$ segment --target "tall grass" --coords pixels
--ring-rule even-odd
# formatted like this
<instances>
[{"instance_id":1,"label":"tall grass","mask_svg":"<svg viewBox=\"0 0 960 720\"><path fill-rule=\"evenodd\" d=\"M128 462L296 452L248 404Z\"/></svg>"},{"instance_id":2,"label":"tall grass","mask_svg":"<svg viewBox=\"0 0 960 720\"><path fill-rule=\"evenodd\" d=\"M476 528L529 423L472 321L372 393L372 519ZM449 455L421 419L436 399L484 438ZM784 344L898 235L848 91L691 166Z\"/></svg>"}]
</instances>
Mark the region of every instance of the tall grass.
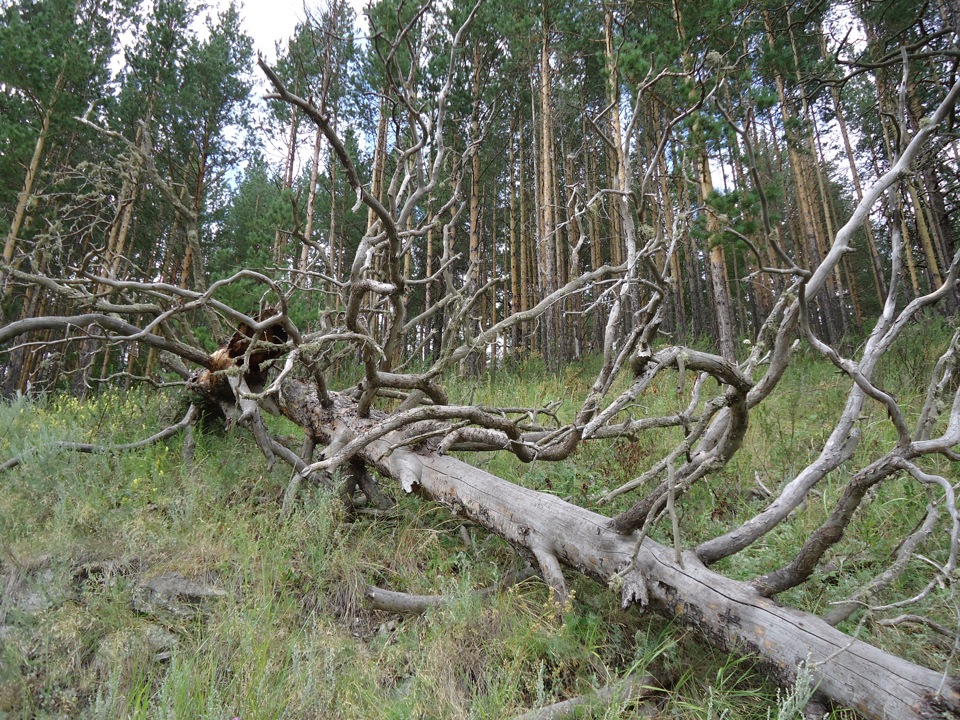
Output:
<instances>
[{"instance_id":1,"label":"tall grass","mask_svg":"<svg viewBox=\"0 0 960 720\"><path fill-rule=\"evenodd\" d=\"M84 455L50 449L56 439L117 443L138 439L175 419L174 402L156 394L106 392L85 403L58 396L0 405L0 460L22 453L23 465L0 476L0 558L5 593L0 603L0 718L73 718L499 718L584 693L630 673L652 672L672 684L656 701L663 718L796 718L803 686L783 697L744 659L716 652L659 618L620 609L615 595L583 578L571 578L574 599L558 610L540 580L529 580L483 602L472 593L523 562L507 544L473 527L466 543L460 521L444 508L401 496L396 513L375 520L346 516L337 498L318 488L306 488L294 514L282 523L278 506L290 474L279 466L269 471L246 435L210 430L198 434L194 466L182 465L179 439L124 455ZM754 413L747 443L731 465L680 500L681 532L687 544L723 531L760 509L765 501L754 493L757 478L773 490L816 456L847 392L830 365L801 355L773 399ZM468 458L503 476L610 514L631 501L602 507L600 495L635 476L679 438L679 430L666 430L635 439L589 444L566 463L524 465L508 457L480 454ZM928 502L926 491L900 479L882 486L832 556L823 580L787 594L786 601L820 611L877 572ZM532 361L470 381L450 379L452 401L542 407L553 401L560 421L570 420L596 369L595 359L552 376ZM174 621L135 613L131 598L139 581L164 570L203 580L227 591L224 599L190 621ZM724 572L741 578L776 567L825 516L849 472L840 470L783 528L723 565ZM455 601L422 616L403 618L373 611L362 600L367 583L410 592L447 594ZM889 354L879 372L887 388L913 404L917 379L933 360L929 338L913 338L914 353ZM867 625L859 629L872 641L931 665L946 664L948 653L903 630L884 630ZM865 435L856 458L860 463L894 441L879 410L869 408L861 422ZM664 377L633 410L637 415L670 412L677 407L676 378ZM629 717L629 704L611 702L591 705L588 718ZM950 623L942 597L932 599L926 610ZM907 592L922 580L912 571L895 590Z\"/></svg>"}]
</instances>

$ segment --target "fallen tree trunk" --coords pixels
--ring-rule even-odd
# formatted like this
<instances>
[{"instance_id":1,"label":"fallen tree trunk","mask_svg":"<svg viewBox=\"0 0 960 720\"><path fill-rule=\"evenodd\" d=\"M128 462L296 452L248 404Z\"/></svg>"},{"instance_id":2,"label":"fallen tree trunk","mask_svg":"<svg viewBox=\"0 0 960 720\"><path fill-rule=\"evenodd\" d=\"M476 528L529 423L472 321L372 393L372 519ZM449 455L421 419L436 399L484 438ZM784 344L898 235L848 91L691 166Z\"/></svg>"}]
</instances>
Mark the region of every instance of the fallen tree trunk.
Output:
<instances>
[{"instance_id":1,"label":"fallen tree trunk","mask_svg":"<svg viewBox=\"0 0 960 720\"><path fill-rule=\"evenodd\" d=\"M620 591L625 605L637 603L688 625L715 646L757 659L774 680L785 686L794 685L800 667L807 664L816 685L815 697L855 709L865 717L889 720L956 717L960 710L960 684L957 679L919 666L842 633L814 615L785 607L760 595L745 583L731 580L706 568L692 552L684 553L682 564L675 561L673 550L646 538L638 549L638 534L622 535L612 530L609 518L564 501L552 495L521 487L459 460L422 447L412 449L402 446L403 432L397 431L364 447L357 457L386 477L399 482L403 489L442 503L536 557L546 582L562 597L566 592L561 565L577 570ZM384 419L380 417L359 418L355 401L335 393L325 408L314 389L302 382L284 381L278 396L283 413L315 437L319 443L340 447Z\"/></svg>"}]
</instances>

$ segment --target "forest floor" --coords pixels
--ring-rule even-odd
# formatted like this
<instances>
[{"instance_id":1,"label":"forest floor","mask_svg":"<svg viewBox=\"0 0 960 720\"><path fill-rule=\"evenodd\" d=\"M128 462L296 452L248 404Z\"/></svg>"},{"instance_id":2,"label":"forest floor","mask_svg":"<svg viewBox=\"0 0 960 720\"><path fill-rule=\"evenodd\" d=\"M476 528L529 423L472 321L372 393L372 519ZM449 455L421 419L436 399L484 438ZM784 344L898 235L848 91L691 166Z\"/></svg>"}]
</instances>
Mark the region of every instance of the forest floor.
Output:
<instances>
[{"instance_id":1,"label":"forest floor","mask_svg":"<svg viewBox=\"0 0 960 720\"><path fill-rule=\"evenodd\" d=\"M180 437L124 454L82 454L53 447L57 441L120 443L141 439L178 420L184 398L152 392L107 390L84 402L63 395L0 404L0 462L23 453L23 464L0 475L0 718L204 718L212 720L283 718L504 718L585 693L631 674L649 673L669 685L645 706L617 699L593 703L589 718L639 717L653 706L662 718L760 719L793 717L788 698L754 669L751 661L714 650L683 629L649 613L620 609L617 593L571 574L572 600L559 609L537 576L482 599L470 590L490 586L525 563L508 544L436 506L387 487L399 504L378 516L347 513L338 495L319 487L302 488L294 513L282 520L279 506L291 474L279 464L270 471L246 432L212 427L197 432L193 462L183 463ZM681 538L688 546L731 527L767 502L761 486L773 491L815 457L841 410L848 387L828 364L801 354L772 399L753 413L748 440L730 465L679 501ZM929 496L913 482L894 480L880 486L816 578L779 599L812 612L824 612L886 566L899 540L921 517ZM679 431L666 430L629 441L590 444L566 463L525 465L490 453L468 458L495 473L609 514L617 508L598 504L601 494L635 477ZM516 368L488 372L476 381L451 380L451 400L538 407L557 399L563 417L587 388L595 360L552 375L531 360ZM848 473L839 471L780 529L718 570L743 579L778 566L823 519ZM856 617L842 629L920 664L957 673L953 649L914 624L888 628ZM913 342L884 358L878 382L910 407L922 401L923 381L937 348L919 330ZM366 586L450 597L450 603L421 615L402 616L369 609L364 597ZM860 422L865 434L854 460L862 461L893 442L881 411L870 407ZM949 627L956 626L955 600L946 588L916 610ZM676 379L666 378L634 413L661 413L673 407ZM900 598L925 582L920 572L907 572L888 595ZM273 427L297 444L298 428L272 418ZM853 718L852 713L837 709L830 718ZM652 534L664 540L668 527Z\"/></svg>"}]
</instances>

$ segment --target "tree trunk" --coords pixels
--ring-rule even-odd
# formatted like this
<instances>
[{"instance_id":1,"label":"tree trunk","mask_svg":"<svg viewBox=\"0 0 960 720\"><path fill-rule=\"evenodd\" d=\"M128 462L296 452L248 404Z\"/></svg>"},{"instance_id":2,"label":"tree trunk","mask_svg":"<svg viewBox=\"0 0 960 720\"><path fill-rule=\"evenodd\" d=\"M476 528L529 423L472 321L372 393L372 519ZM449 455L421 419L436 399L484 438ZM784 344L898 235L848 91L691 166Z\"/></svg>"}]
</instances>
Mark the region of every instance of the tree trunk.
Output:
<instances>
[{"instance_id":1,"label":"tree trunk","mask_svg":"<svg viewBox=\"0 0 960 720\"><path fill-rule=\"evenodd\" d=\"M834 109L843 141L847 160L856 195L857 202L862 201L863 192L855 157L840 102L838 89L832 86L831 93ZM871 222L864 222L864 229L871 262L871 272L874 286L877 297L878 305L882 306L886 293L886 287L876 242Z\"/></svg>"},{"instance_id":2,"label":"tree trunk","mask_svg":"<svg viewBox=\"0 0 960 720\"><path fill-rule=\"evenodd\" d=\"M490 228L487 234L489 238L489 279L500 276L500 259L498 255L498 215L499 179L495 176L493 180L493 186L489 201L491 208ZM498 320L497 301L497 288L495 283L487 292L488 298L488 307L487 324L484 329L495 326ZM503 261L504 271L508 266L508 257L504 257ZM490 346L495 349L495 345Z\"/></svg>"},{"instance_id":3,"label":"tree trunk","mask_svg":"<svg viewBox=\"0 0 960 720\"><path fill-rule=\"evenodd\" d=\"M38 175L41 160L46 141L48 137L54 108L64 85L65 71L61 71L57 79L51 101L43 116L39 133L32 158L27 170L23 187L19 195L17 204L5 242L3 254L3 260L7 263L12 262L18 236L25 219L34 184Z\"/></svg>"},{"instance_id":4,"label":"tree trunk","mask_svg":"<svg viewBox=\"0 0 960 720\"><path fill-rule=\"evenodd\" d=\"M786 148L797 199L799 229L797 245L807 244L806 252L809 269L815 268L825 254L826 242L815 210L814 189L810 186L811 175L817 171L798 150L803 144L810 148L809 137L797 138L791 127L796 115L791 111L784 77L777 71L775 79L783 122ZM827 341L832 342L840 336L839 310L834 301L836 295L835 278L832 274L828 281L828 291L817 303L823 318L823 332ZM775 33L770 14L765 11L763 15L769 46L775 48ZM812 158L816 157L815 152L811 152Z\"/></svg>"},{"instance_id":5,"label":"tree trunk","mask_svg":"<svg viewBox=\"0 0 960 720\"><path fill-rule=\"evenodd\" d=\"M601 242L600 223L599 214L595 207L588 208L587 217L591 263L591 269L600 268L604 262ZM603 156L602 146L586 154L585 187L585 195L588 200L594 197L599 180L600 169L598 158ZM595 314L592 320L592 348L603 348L604 331L607 317L602 306L597 303ZM596 299L602 291L596 288L591 299Z\"/></svg>"},{"instance_id":6,"label":"tree trunk","mask_svg":"<svg viewBox=\"0 0 960 720\"><path fill-rule=\"evenodd\" d=\"M438 319L435 315L421 325L420 330L423 339L422 362L431 362L435 359L431 349L431 343L427 338ZM434 241L435 229L431 226L427 233L424 258L425 266L425 278L432 278L434 273L433 261L434 253ZM427 311L434 303L432 295L434 282L430 280L424 284L424 301L423 310ZM435 219L432 196L428 204L427 214L431 219Z\"/></svg>"},{"instance_id":7,"label":"tree trunk","mask_svg":"<svg viewBox=\"0 0 960 720\"><path fill-rule=\"evenodd\" d=\"M519 181L518 186L519 219L520 299L519 307L521 312L527 311L531 306L530 286L532 269L530 260L533 255L530 248L530 244L528 224L528 211L526 185L524 181L525 160L524 143L522 128L522 122L518 122L520 129L517 136L518 150L518 173ZM530 343L535 337L535 333L529 333L529 323L521 322L518 327L524 345Z\"/></svg>"},{"instance_id":8,"label":"tree trunk","mask_svg":"<svg viewBox=\"0 0 960 720\"><path fill-rule=\"evenodd\" d=\"M470 182L468 254L469 264L466 292L467 297L472 297L482 285L484 281L481 271L480 242L480 182L481 168L479 149L481 142L480 127L481 78L482 70L479 43L475 43L473 53L472 104L470 128L471 178ZM483 369L483 359L480 353L472 353L467 359L464 366L468 376L475 376ZM481 332L480 319L470 319L465 323L464 328L468 338L472 338ZM485 296L481 301L481 318L485 313Z\"/></svg>"},{"instance_id":9,"label":"tree trunk","mask_svg":"<svg viewBox=\"0 0 960 720\"><path fill-rule=\"evenodd\" d=\"M311 174L308 194L304 232L304 240L302 244L299 265L300 276L295 280L295 284L305 287L309 285L307 278L307 274L309 267L309 253L313 243L313 232L316 198L319 176L319 164L323 138L321 130L316 128L312 158ZM327 273L333 278L333 267L327 267ZM336 194L331 190L331 198ZM333 214L331 211L331 224Z\"/></svg>"},{"instance_id":10,"label":"tree trunk","mask_svg":"<svg viewBox=\"0 0 960 720\"><path fill-rule=\"evenodd\" d=\"M960 710L960 691L957 679L916 665L842 633L814 615L785 607L760 595L747 584L729 579L706 568L692 552L684 552L682 564L674 560L674 551L645 537L638 551L638 534L621 535L611 530L609 518L543 493L516 485L452 457L438 455L428 450L415 451L397 445L404 438L400 430L368 445L359 454L362 461L410 491L442 503L536 557L547 583L563 598L566 591L561 564L620 590L625 607L636 602L691 627L709 642L730 651L759 658L760 664L779 684L793 685L800 665L808 664L818 697L853 708L868 718L903 720L938 717ZM293 379L284 383L280 396L284 414L323 443L343 444L384 419L380 417L359 418L355 402L333 393L331 407L323 408L314 388Z\"/></svg>"},{"instance_id":11,"label":"tree trunk","mask_svg":"<svg viewBox=\"0 0 960 720\"><path fill-rule=\"evenodd\" d=\"M518 237L517 209L517 171L515 146L519 124L519 111L511 115L508 151L509 155L508 164L508 186L507 195L509 199L509 264L510 268L509 297L509 313L505 304L505 314L518 314L522 309L520 292L521 280L521 258L522 246ZM517 352L522 346L522 326L518 323L511 335L511 346L510 351Z\"/></svg>"},{"instance_id":12,"label":"tree trunk","mask_svg":"<svg viewBox=\"0 0 960 720\"><path fill-rule=\"evenodd\" d=\"M930 231L926 218L925 210L920 201L919 196L913 183L908 179L905 183L908 195L913 206L917 232L926 262L928 280L932 289L936 289L942 286L943 278L939 268L938 261Z\"/></svg>"},{"instance_id":13,"label":"tree trunk","mask_svg":"<svg viewBox=\"0 0 960 720\"><path fill-rule=\"evenodd\" d=\"M564 161L566 181L565 187L569 188L566 199L567 219L567 240L568 270L565 276L567 280L581 276L580 259L580 248L583 242L579 221L575 219L578 210L576 193L572 181L574 175L572 154L564 153ZM567 299L566 310L567 337L572 346L567 349L567 357L579 362L583 349L583 335L582 316L583 304L581 294Z\"/></svg>"},{"instance_id":14,"label":"tree trunk","mask_svg":"<svg viewBox=\"0 0 960 720\"><path fill-rule=\"evenodd\" d=\"M329 274L333 281L339 281L342 274L341 270L343 251L343 233L339 228L337 220L337 214L340 210L340 205L337 201L338 192L337 187L338 164L330 161L329 166L330 185L330 212L328 238L329 246ZM339 301L339 294L336 282L331 282L328 289L330 293L329 306L335 306Z\"/></svg>"},{"instance_id":15,"label":"tree trunk","mask_svg":"<svg viewBox=\"0 0 960 720\"><path fill-rule=\"evenodd\" d=\"M550 61L550 24L546 2L543 2L543 35L540 51L540 86L539 90L541 130L540 137L540 191L541 233L538 239L539 251L539 267L542 277L542 296L546 297L554 292L558 286L558 259L556 253L556 221L554 197L554 166L552 94L552 79ZM559 312L552 306L542 317L543 338L542 349L544 359L548 367L555 368L559 359L557 349L560 344Z\"/></svg>"},{"instance_id":16,"label":"tree trunk","mask_svg":"<svg viewBox=\"0 0 960 720\"><path fill-rule=\"evenodd\" d=\"M800 93L800 113L809 129L804 132L808 152L806 156L796 154L804 168L800 176L805 182L810 178L816 179L816 187L809 185L799 188L800 192L805 195L809 210L809 218L817 245L818 257L823 258L828 252L832 235L826 205L827 195L823 180L821 153L817 152L816 133L817 124L814 119L805 93ZM830 326L830 333L834 341L847 332L846 314L839 299L844 294L839 267L835 266L828 282L828 291L821 299L825 315ZM786 12L787 27L794 61L795 79L799 86L803 81L791 15L789 9ZM789 129L785 123L785 133ZM819 195L820 203L815 202ZM826 223L826 235L823 231Z\"/></svg>"},{"instance_id":17,"label":"tree trunk","mask_svg":"<svg viewBox=\"0 0 960 720\"><path fill-rule=\"evenodd\" d=\"M613 17L611 9L606 9L604 17L605 43L605 62L608 76L607 91L607 101L613 109L610 113L610 131L613 150L607 153L610 177L609 182L614 189L623 192L626 187L626 181L624 165L621 118L618 109L620 105L620 86L617 62L615 40L613 32ZM620 197L612 200L610 220L611 224L609 257L611 264L616 265L622 262L622 247L621 232L623 221L622 214L623 210Z\"/></svg>"},{"instance_id":18,"label":"tree trunk","mask_svg":"<svg viewBox=\"0 0 960 720\"><path fill-rule=\"evenodd\" d=\"M711 238L712 246L709 253L710 276L717 342L722 356L734 363L736 359L734 331L727 268L724 248L718 239ZM705 206L714 190L708 158L705 153L701 155L700 180L701 201ZM720 229L715 217L711 212L708 216L707 225L708 231L712 234L718 233Z\"/></svg>"},{"instance_id":19,"label":"tree trunk","mask_svg":"<svg viewBox=\"0 0 960 720\"><path fill-rule=\"evenodd\" d=\"M18 392L25 393L27 389L27 383L29 379L28 366L28 361L31 355L30 347L22 343L10 353L7 360L2 394L4 398L13 399ZM41 291L39 287L35 286L28 288L20 315L21 320L37 317L39 308Z\"/></svg>"},{"instance_id":20,"label":"tree trunk","mask_svg":"<svg viewBox=\"0 0 960 720\"><path fill-rule=\"evenodd\" d=\"M291 117L288 138L286 161L284 167L283 184L282 189L289 191L292 189L300 117L299 113L293 113ZM277 227L271 253L274 264L278 266L282 266L282 255L285 249L286 241L284 233Z\"/></svg>"},{"instance_id":21,"label":"tree trunk","mask_svg":"<svg viewBox=\"0 0 960 720\"><path fill-rule=\"evenodd\" d=\"M699 338L708 334L709 313L702 284L703 273L700 264L701 251L697 244L697 240L692 233L684 233L682 240L682 247L685 263L686 277L689 283L688 289L690 294L691 322L691 333L693 337ZM677 179L678 187L679 211L684 214L689 211L689 200L683 179Z\"/></svg>"}]
</instances>

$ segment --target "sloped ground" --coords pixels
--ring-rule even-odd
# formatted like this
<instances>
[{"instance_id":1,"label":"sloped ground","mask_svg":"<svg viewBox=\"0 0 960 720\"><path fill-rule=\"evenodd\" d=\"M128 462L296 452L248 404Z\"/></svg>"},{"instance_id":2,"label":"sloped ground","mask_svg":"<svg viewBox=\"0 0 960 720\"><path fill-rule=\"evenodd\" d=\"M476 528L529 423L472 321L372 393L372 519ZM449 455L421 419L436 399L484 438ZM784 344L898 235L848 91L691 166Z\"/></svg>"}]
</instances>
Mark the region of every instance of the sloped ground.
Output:
<instances>
[{"instance_id":1,"label":"sloped ground","mask_svg":"<svg viewBox=\"0 0 960 720\"><path fill-rule=\"evenodd\" d=\"M630 673L651 672L670 687L653 701L666 718L763 718L779 704L775 690L745 662L714 652L653 617L619 610L614 594L577 579L569 607L557 609L536 577L482 602L470 593L525 563L506 544L432 506L403 497L395 510L378 516L346 514L339 499L320 488L305 488L296 512L282 523L278 506L290 476L279 467L268 473L252 442L241 432L199 431L193 463L182 462L181 438L125 455L82 455L48 448L60 438L113 444L138 439L179 418L169 398L109 392L85 403L62 397L0 406L0 459L26 452L22 465L0 476L0 583L0 716L32 718L115 717L200 718L502 718L586 692ZM814 452L839 399L829 368L802 362L780 392L780 415L764 409L751 428L752 441L724 474L687 497L681 507L684 539L713 532L759 502L757 479L772 488ZM836 573L792 594L789 600L814 611L848 595L858 577L869 578L893 550L884 543L921 511L927 499L906 484L886 486L832 560ZM502 474L590 505L601 492L633 476L653 438L627 444L593 446L566 464L523 466L487 455L473 458ZM458 389L492 404L498 391L538 404L564 396L582 381L577 367L554 379L530 366ZM945 666L953 648L936 646L921 629L865 627L859 629L870 641L935 668ZM370 610L362 596L367 584L414 593L450 595L452 603L421 616L405 617ZM820 521L824 507L806 507L785 530L751 552L746 565L724 572L747 575L776 563L779 554ZM592 717L627 717L638 712L617 701L596 704ZM930 601L946 625L953 622L943 596ZM650 394L651 407L670 401L667 387Z\"/></svg>"}]
</instances>

